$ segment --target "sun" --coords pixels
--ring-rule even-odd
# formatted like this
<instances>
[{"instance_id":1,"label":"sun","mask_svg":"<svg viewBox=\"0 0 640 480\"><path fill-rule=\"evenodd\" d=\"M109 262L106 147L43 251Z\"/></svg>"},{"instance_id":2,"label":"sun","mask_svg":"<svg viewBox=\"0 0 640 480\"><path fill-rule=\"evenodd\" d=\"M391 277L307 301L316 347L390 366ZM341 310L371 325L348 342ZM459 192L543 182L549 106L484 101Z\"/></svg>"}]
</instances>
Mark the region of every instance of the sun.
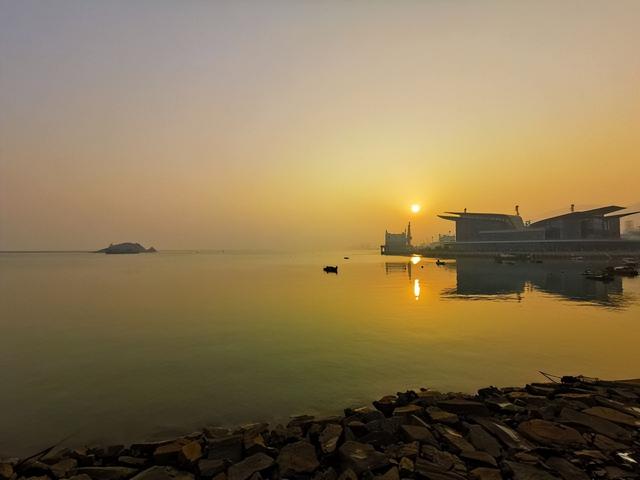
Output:
<instances>
[{"instance_id":1,"label":"sun","mask_svg":"<svg viewBox=\"0 0 640 480\"><path fill-rule=\"evenodd\" d=\"M410 208L413 213L417 213L420 212L421 208L422 207L418 204L412 204Z\"/></svg>"}]
</instances>

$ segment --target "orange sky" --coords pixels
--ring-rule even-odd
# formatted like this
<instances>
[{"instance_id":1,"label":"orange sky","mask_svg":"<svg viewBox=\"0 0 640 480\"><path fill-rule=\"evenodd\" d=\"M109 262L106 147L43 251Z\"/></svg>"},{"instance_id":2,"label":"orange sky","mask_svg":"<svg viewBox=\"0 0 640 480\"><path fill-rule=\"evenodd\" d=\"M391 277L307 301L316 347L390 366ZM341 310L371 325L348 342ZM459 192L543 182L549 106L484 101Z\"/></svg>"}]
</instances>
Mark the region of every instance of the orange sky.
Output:
<instances>
[{"instance_id":1,"label":"orange sky","mask_svg":"<svg viewBox=\"0 0 640 480\"><path fill-rule=\"evenodd\" d=\"M448 231L450 224L434 216L444 210L510 211L519 203L524 219L535 219L576 206L638 205L640 178L640 3L635 1L598 2L583 1L481 2L409 1L246 1L234 2L80 1L34 2L27 0L0 4L0 249L90 249L121 241L138 241L161 249L342 247L381 243L385 228L401 230L409 216L409 204L419 201L424 209L414 220L417 241Z\"/></svg>"}]
</instances>

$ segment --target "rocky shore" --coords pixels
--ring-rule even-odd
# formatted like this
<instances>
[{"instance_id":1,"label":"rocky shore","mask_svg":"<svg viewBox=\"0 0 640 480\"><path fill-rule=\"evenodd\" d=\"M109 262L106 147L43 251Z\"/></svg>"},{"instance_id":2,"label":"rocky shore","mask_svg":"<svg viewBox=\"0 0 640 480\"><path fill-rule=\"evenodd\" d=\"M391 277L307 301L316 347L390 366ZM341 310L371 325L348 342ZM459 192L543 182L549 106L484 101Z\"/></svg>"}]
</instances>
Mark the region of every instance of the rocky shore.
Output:
<instances>
[{"instance_id":1,"label":"rocky shore","mask_svg":"<svg viewBox=\"0 0 640 480\"><path fill-rule=\"evenodd\" d=\"M430 480L493 479L540 480L559 478L569 480L637 478L640 474L640 381L605 381L576 377L564 377L556 383L533 383L521 388L483 388L476 395L444 394L427 389L386 396L367 406L345 409L344 415L321 418L306 416L295 417L285 426L270 427L262 423L246 425L233 429L210 427L179 438L158 442L76 448L54 447L29 458L0 460L0 480L51 480L58 479L81 480L259 480L264 479L377 480L424 479Z\"/></svg>"}]
</instances>

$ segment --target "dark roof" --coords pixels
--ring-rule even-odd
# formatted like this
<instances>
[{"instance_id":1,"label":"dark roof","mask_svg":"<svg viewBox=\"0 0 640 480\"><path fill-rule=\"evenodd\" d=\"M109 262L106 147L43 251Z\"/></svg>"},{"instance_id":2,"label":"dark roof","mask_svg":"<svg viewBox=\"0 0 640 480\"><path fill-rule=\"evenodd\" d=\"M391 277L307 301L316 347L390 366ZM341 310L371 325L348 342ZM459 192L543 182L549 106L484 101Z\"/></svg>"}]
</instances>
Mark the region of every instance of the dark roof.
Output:
<instances>
[{"instance_id":1,"label":"dark roof","mask_svg":"<svg viewBox=\"0 0 640 480\"><path fill-rule=\"evenodd\" d=\"M574 218L583 218L597 216L603 216L609 213L625 209L626 207L612 205L594 209L582 211L576 211L552 217L537 221L532 223L531 226L535 226L541 224L551 221L561 220L565 219Z\"/></svg>"}]
</instances>

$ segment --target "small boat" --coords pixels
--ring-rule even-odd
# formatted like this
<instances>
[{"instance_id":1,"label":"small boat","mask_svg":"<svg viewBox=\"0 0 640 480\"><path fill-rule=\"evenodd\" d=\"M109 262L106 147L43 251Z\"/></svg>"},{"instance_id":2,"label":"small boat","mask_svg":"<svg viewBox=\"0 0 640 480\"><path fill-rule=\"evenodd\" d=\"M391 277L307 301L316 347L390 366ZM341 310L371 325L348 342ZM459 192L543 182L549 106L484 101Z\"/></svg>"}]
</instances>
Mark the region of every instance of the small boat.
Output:
<instances>
[{"instance_id":1,"label":"small boat","mask_svg":"<svg viewBox=\"0 0 640 480\"><path fill-rule=\"evenodd\" d=\"M631 276L638 276L639 272L635 267L628 265L624 265L622 266L608 267L606 272L614 275L627 276L633 277Z\"/></svg>"},{"instance_id":2,"label":"small boat","mask_svg":"<svg viewBox=\"0 0 640 480\"><path fill-rule=\"evenodd\" d=\"M624 266L629 266L637 268L639 266L638 261L637 259L629 257L625 258L623 258L622 261Z\"/></svg>"},{"instance_id":3,"label":"small boat","mask_svg":"<svg viewBox=\"0 0 640 480\"><path fill-rule=\"evenodd\" d=\"M595 273L587 274L586 273L585 278L592 280L600 281L605 282L609 282L613 280L613 275L607 272L601 272L599 273Z\"/></svg>"},{"instance_id":4,"label":"small boat","mask_svg":"<svg viewBox=\"0 0 640 480\"><path fill-rule=\"evenodd\" d=\"M323 269L325 273L333 273L337 274L338 272L338 266L325 266Z\"/></svg>"},{"instance_id":5,"label":"small boat","mask_svg":"<svg viewBox=\"0 0 640 480\"><path fill-rule=\"evenodd\" d=\"M598 273L588 268L581 274L584 276L595 275Z\"/></svg>"},{"instance_id":6,"label":"small boat","mask_svg":"<svg viewBox=\"0 0 640 480\"><path fill-rule=\"evenodd\" d=\"M435 263L437 263L435 264L439 266L443 265L447 265L445 264L447 263L439 259L437 259Z\"/></svg>"},{"instance_id":7,"label":"small boat","mask_svg":"<svg viewBox=\"0 0 640 480\"><path fill-rule=\"evenodd\" d=\"M584 257L582 256L573 256L569 259L572 261L576 262L580 262L584 261Z\"/></svg>"},{"instance_id":8,"label":"small boat","mask_svg":"<svg viewBox=\"0 0 640 480\"><path fill-rule=\"evenodd\" d=\"M343 258L343 259L347 260L351 257L346 256L344 257Z\"/></svg>"}]
</instances>

